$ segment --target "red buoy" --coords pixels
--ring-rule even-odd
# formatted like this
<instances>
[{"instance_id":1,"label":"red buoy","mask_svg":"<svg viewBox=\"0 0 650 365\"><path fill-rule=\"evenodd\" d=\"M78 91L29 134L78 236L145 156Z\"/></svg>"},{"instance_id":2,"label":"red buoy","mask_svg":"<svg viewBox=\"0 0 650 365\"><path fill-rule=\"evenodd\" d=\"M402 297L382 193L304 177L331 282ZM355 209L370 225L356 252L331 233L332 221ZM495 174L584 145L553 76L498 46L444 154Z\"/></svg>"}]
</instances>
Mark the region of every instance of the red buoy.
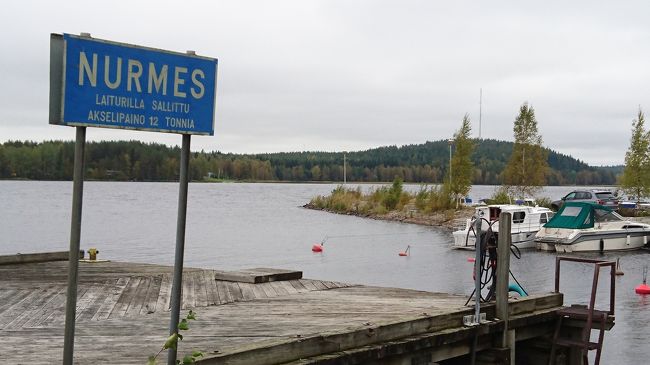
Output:
<instances>
[{"instance_id":1,"label":"red buoy","mask_svg":"<svg viewBox=\"0 0 650 365\"><path fill-rule=\"evenodd\" d=\"M649 286L644 283L642 284L641 284L635 288L635 292L638 294L650 294L650 286Z\"/></svg>"},{"instance_id":2,"label":"red buoy","mask_svg":"<svg viewBox=\"0 0 650 365\"><path fill-rule=\"evenodd\" d=\"M648 271L648 267L646 264L643 269L643 280L642 284L641 284L635 288L635 292L638 294L650 294L650 287L646 284L647 280Z\"/></svg>"},{"instance_id":3,"label":"red buoy","mask_svg":"<svg viewBox=\"0 0 650 365\"><path fill-rule=\"evenodd\" d=\"M315 252L321 252L323 251L323 247L322 244L314 244L312 247L312 251Z\"/></svg>"},{"instance_id":4,"label":"red buoy","mask_svg":"<svg viewBox=\"0 0 650 365\"><path fill-rule=\"evenodd\" d=\"M407 256L409 255L410 245L407 245L407 247L405 251L401 252L399 252L399 256Z\"/></svg>"}]
</instances>

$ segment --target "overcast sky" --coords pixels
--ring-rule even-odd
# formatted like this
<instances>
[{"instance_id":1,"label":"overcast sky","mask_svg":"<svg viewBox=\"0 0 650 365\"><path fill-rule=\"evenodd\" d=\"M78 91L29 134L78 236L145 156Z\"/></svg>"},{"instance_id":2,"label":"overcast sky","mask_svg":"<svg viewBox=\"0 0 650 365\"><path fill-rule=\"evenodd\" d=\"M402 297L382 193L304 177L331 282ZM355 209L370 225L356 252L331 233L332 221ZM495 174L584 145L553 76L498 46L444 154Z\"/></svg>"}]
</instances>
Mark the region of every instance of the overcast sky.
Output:
<instances>
[{"instance_id":1,"label":"overcast sky","mask_svg":"<svg viewBox=\"0 0 650 365\"><path fill-rule=\"evenodd\" d=\"M219 59L215 136L193 136L191 149L243 153L313 150L329 151L358 150L387 145L413 144L449 138L460 126L463 115L469 113L475 137L479 131L479 89L483 89L481 137L512 141L512 124L523 101L534 107L545 146L595 165L622 164L630 139L631 124L639 108L650 110L650 2L642 1L599 2L595 1L330 1L156 1L12 1L3 3L0 19L0 140L74 140L74 128L48 125L49 55L49 33L90 33L93 37L183 52L188 50ZM88 140L128 140L180 144L180 135L88 128Z\"/></svg>"}]
</instances>

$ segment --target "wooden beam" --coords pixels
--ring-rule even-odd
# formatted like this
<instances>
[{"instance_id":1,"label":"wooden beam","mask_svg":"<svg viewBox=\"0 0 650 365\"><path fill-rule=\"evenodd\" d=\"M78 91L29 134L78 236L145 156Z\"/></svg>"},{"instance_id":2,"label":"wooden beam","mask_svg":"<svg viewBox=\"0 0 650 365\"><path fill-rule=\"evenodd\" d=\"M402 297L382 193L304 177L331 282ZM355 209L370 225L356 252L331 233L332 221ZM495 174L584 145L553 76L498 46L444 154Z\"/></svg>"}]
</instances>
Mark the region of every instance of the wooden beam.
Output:
<instances>
[{"instance_id":1,"label":"wooden beam","mask_svg":"<svg viewBox=\"0 0 650 365\"><path fill-rule=\"evenodd\" d=\"M62 251L60 252L32 253L28 254L23 254L19 253L14 255L4 255L0 256L0 265L22 264L27 263L47 262L54 261L67 261L69 258L69 251ZM84 251L80 250L79 257L81 260L84 256Z\"/></svg>"},{"instance_id":2,"label":"wooden beam","mask_svg":"<svg viewBox=\"0 0 650 365\"><path fill-rule=\"evenodd\" d=\"M302 278L302 271L285 270L270 268L254 268L252 269L248 269L236 271L215 271L215 280L236 282L257 284L275 281L297 280Z\"/></svg>"}]
</instances>

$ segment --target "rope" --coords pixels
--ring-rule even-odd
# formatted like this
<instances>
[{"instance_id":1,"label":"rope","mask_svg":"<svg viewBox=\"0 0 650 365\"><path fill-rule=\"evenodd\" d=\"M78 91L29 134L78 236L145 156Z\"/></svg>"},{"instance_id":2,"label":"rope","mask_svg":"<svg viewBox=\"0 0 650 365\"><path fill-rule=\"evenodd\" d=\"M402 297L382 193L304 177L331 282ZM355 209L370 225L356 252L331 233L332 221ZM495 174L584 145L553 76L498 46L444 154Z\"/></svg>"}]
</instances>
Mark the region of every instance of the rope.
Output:
<instances>
[{"instance_id":1,"label":"rope","mask_svg":"<svg viewBox=\"0 0 650 365\"><path fill-rule=\"evenodd\" d=\"M481 301L486 302L493 300L495 295L496 285L492 285L496 280L496 268L498 263L497 250L498 241L497 236L493 229L493 225L499 221L497 220L491 222L483 218L477 218L488 223L488 229L484 232L477 239L476 249L480 250L481 265L480 276L480 286L481 292L479 295ZM510 251L515 258L521 259L521 253L520 249L511 243L510 247ZM509 274L522 289L526 295L529 295L514 275L510 269ZM471 299L477 293L475 288L465 304L466 306ZM470 227L475 237L477 237L472 224ZM483 296L483 290L487 287L488 289L487 293Z\"/></svg>"},{"instance_id":2,"label":"rope","mask_svg":"<svg viewBox=\"0 0 650 365\"><path fill-rule=\"evenodd\" d=\"M386 236L391 236L406 235L415 234L430 233L430 231L416 231L418 232L398 233L388 233L366 234L359 234L337 235L326 235L321 242L323 245L328 239L337 238L363 238L367 237Z\"/></svg>"}]
</instances>

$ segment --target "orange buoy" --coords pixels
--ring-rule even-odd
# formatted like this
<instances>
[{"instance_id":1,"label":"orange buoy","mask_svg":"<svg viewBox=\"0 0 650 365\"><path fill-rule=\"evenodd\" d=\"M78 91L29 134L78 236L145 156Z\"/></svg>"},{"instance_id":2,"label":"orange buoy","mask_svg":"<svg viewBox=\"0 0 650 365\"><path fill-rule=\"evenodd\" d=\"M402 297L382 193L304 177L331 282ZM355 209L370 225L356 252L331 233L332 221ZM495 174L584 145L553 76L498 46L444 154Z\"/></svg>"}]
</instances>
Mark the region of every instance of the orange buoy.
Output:
<instances>
[{"instance_id":1,"label":"orange buoy","mask_svg":"<svg viewBox=\"0 0 650 365\"><path fill-rule=\"evenodd\" d=\"M321 244L314 244L312 247L312 252L322 252L323 250L323 245Z\"/></svg>"},{"instance_id":2,"label":"orange buoy","mask_svg":"<svg viewBox=\"0 0 650 365\"><path fill-rule=\"evenodd\" d=\"M642 284L641 284L635 288L635 292L638 294L650 294L650 286L649 286L644 283Z\"/></svg>"},{"instance_id":3,"label":"orange buoy","mask_svg":"<svg viewBox=\"0 0 650 365\"><path fill-rule=\"evenodd\" d=\"M650 294L650 286L646 285L648 270L648 266L644 266L643 271L643 283L638 286L634 289L637 294Z\"/></svg>"}]
</instances>

